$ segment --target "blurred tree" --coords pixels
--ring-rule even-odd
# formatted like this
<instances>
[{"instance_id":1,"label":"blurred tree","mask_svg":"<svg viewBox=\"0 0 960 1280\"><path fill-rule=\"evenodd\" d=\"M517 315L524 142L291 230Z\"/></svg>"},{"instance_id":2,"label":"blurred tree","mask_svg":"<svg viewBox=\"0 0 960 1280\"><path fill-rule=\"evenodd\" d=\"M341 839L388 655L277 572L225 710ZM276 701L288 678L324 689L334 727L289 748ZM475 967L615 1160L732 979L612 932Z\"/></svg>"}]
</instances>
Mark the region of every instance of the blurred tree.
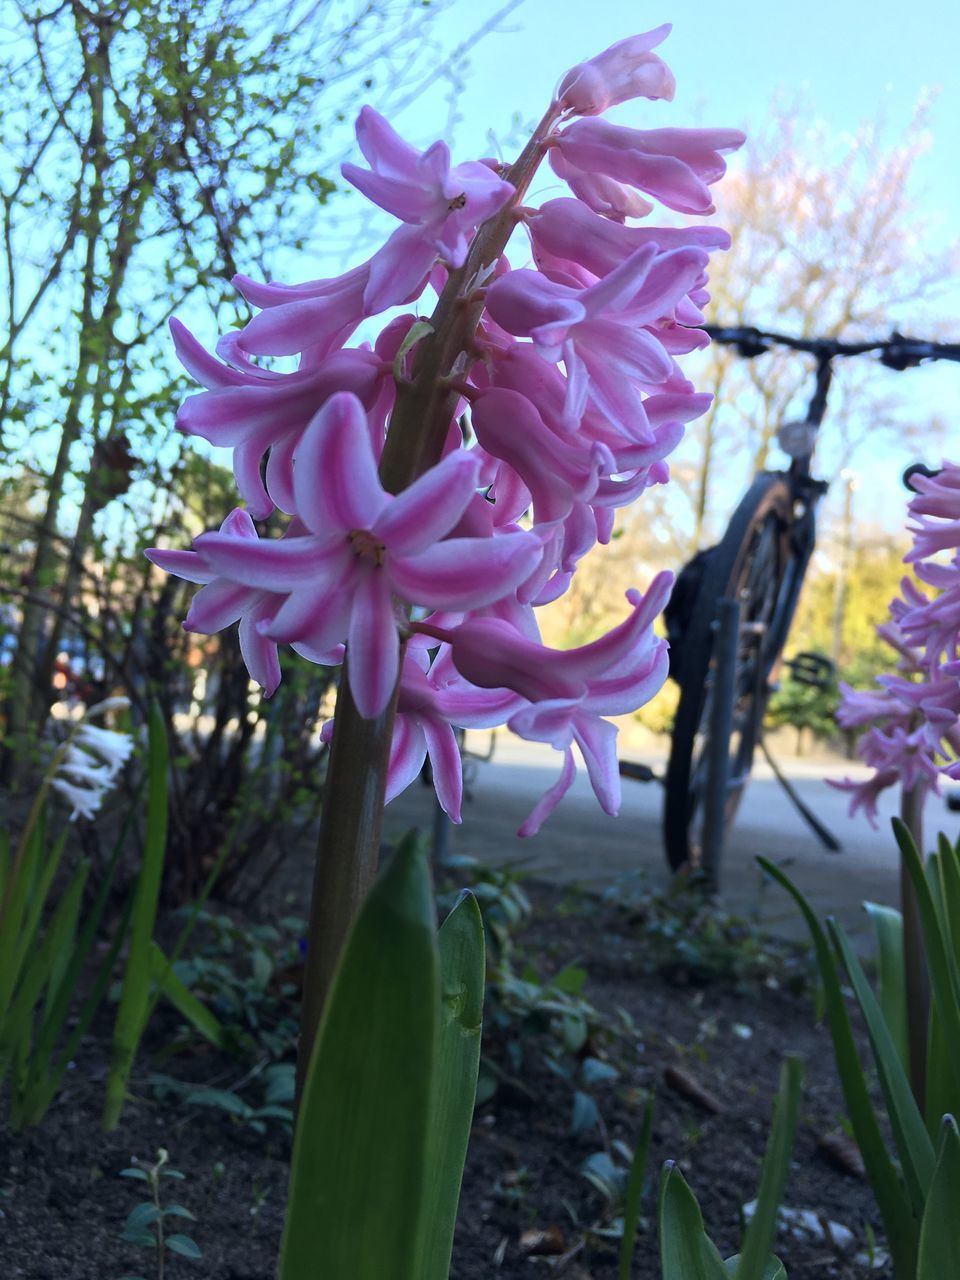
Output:
<instances>
[{"instance_id":1,"label":"blurred tree","mask_svg":"<svg viewBox=\"0 0 960 1280\"><path fill-rule=\"evenodd\" d=\"M867 121L852 135L838 135L802 101L788 107L774 103L766 130L750 130L747 143L719 193L716 220L731 232L734 246L712 264L710 319L724 325L750 324L803 336L873 337L917 325L925 338L938 336L929 304L944 292L956 246L941 254L933 250L912 198L911 176L915 159L926 147L926 101L921 101L896 145L886 145L882 123ZM678 476L692 507L690 546L702 546L714 513L722 524L735 500L727 487L731 474L744 476L769 466L778 426L791 418L802 418L813 387L811 358L780 349L747 361L730 348L714 345L706 354L698 385L716 396L711 411L690 429ZM866 440L874 448L885 432L932 434L930 423L920 428L901 411L891 388L891 374L865 359L837 361L823 435L836 471L849 467ZM711 492L717 478L726 483L722 497Z\"/></svg>"},{"instance_id":2,"label":"blurred tree","mask_svg":"<svg viewBox=\"0 0 960 1280\"><path fill-rule=\"evenodd\" d=\"M99 513L143 480L137 543L145 543L155 498L180 450L172 438L174 411L188 384L173 360L165 323L185 302L212 309L211 328L231 328L242 320L227 279L238 269L270 278L285 247L300 249L316 231L316 208L333 193L336 149L344 150L358 97L372 91L383 109L424 80L456 69L429 38L430 22L446 0L216 0L65 0L44 6L20 0L6 9L0 85L6 151L0 210L4 249L0 262L0 460L32 457L44 471L44 495L7 704L11 742L23 740L46 717L50 673L67 612L78 609L78 586Z\"/></svg>"},{"instance_id":3,"label":"blurred tree","mask_svg":"<svg viewBox=\"0 0 960 1280\"><path fill-rule=\"evenodd\" d=\"M795 755L802 756L805 733L822 738L834 738L838 732L834 717L838 698L837 686L819 687L803 683L792 678L787 669L786 677L772 695L768 704L765 720L766 727L775 729L784 726L790 726L796 730Z\"/></svg>"}]
</instances>

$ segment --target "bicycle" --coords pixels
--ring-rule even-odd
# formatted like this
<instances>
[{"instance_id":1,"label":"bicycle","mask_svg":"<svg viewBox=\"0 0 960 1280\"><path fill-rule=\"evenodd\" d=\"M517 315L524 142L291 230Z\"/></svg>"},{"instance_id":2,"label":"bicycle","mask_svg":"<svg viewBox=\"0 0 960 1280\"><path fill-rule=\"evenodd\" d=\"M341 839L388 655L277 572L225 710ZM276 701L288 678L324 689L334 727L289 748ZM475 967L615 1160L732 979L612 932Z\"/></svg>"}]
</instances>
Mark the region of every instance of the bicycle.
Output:
<instances>
[{"instance_id":1,"label":"bicycle","mask_svg":"<svg viewBox=\"0 0 960 1280\"><path fill-rule=\"evenodd\" d=\"M900 371L930 359L960 359L960 345L930 343L895 335L884 341L846 343L833 339L798 339L753 328L707 328L714 340L734 345L745 358L763 354L775 343L816 356L816 385L804 422L783 425L777 437L791 460L787 470L760 472L736 509L719 544L695 555L682 569L665 616L671 648L671 676L681 687L664 782L663 838L670 868L701 870L715 886L723 846L749 778L759 744L792 801L828 849L839 850L839 843L801 800L765 750L762 733L764 715L783 660L783 652L816 541L816 511L829 483L812 475L811 460L827 402L833 359L879 351L882 364ZM791 662L795 679L818 685L832 677L832 663L817 654L799 654ZM720 671L718 627L724 601L736 602L733 637L728 636L730 670ZM722 790L709 831L703 831L711 781ZM654 775L649 769L625 766L620 769L625 775L646 780ZM726 749L716 741L717 725L726 739Z\"/></svg>"}]
</instances>

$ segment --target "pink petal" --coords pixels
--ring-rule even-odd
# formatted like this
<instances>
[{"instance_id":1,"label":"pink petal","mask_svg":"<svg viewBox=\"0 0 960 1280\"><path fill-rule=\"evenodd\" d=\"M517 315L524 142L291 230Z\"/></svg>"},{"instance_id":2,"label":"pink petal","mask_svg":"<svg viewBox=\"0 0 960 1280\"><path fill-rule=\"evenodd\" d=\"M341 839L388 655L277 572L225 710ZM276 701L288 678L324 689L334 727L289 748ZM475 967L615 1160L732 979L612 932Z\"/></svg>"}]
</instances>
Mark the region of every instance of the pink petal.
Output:
<instances>
[{"instance_id":1,"label":"pink petal","mask_svg":"<svg viewBox=\"0 0 960 1280\"><path fill-rule=\"evenodd\" d=\"M280 593L295 591L306 583L314 584L330 573L331 567L341 563L344 550L342 540L331 541L314 536L252 541L215 533L199 535L194 544L201 555L218 573L235 582Z\"/></svg>"},{"instance_id":2,"label":"pink petal","mask_svg":"<svg viewBox=\"0 0 960 1280\"><path fill-rule=\"evenodd\" d=\"M555 785L547 791L518 830L519 837L528 837L536 834L545 820L555 809L571 786L575 776L575 764L572 753L569 747L564 750L564 762L560 777Z\"/></svg>"},{"instance_id":3,"label":"pink petal","mask_svg":"<svg viewBox=\"0 0 960 1280\"><path fill-rule=\"evenodd\" d=\"M204 586L193 598L183 625L185 630L206 634L213 634L238 621L249 606L253 594L249 588L223 579L217 579Z\"/></svg>"},{"instance_id":4,"label":"pink petal","mask_svg":"<svg viewBox=\"0 0 960 1280\"><path fill-rule=\"evenodd\" d=\"M392 555L414 555L426 549L450 532L464 514L476 491L481 460L464 449L448 455L388 503L372 527L373 534L384 542Z\"/></svg>"},{"instance_id":5,"label":"pink petal","mask_svg":"<svg viewBox=\"0 0 960 1280\"><path fill-rule=\"evenodd\" d=\"M396 230L371 260L369 278L363 297L364 308L368 314L376 314L393 306L404 305L418 297L426 286L432 268L437 258L437 249L433 235L419 227L402 226Z\"/></svg>"},{"instance_id":6,"label":"pink petal","mask_svg":"<svg viewBox=\"0 0 960 1280\"><path fill-rule=\"evenodd\" d=\"M281 680L281 672L276 643L264 637L256 628L257 610L247 614L241 619L239 629L239 639L241 654L250 674L263 688L266 696L270 697L279 685Z\"/></svg>"},{"instance_id":7,"label":"pink petal","mask_svg":"<svg viewBox=\"0 0 960 1280\"><path fill-rule=\"evenodd\" d=\"M431 762L435 789L442 808L454 823L461 823L462 781L462 769L460 751L453 731L450 725L427 718L422 723Z\"/></svg>"},{"instance_id":8,"label":"pink petal","mask_svg":"<svg viewBox=\"0 0 960 1280\"><path fill-rule=\"evenodd\" d=\"M541 541L530 533L515 533L484 539L457 538L438 543L415 556L392 558L390 565L390 573L398 593L410 603L423 605L431 608L456 610L481 608L509 594L534 570L542 555Z\"/></svg>"},{"instance_id":9,"label":"pink petal","mask_svg":"<svg viewBox=\"0 0 960 1280\"><path fill-rule=\"evenodd\" d=\"M382 571L372 567L360 580L354 598L348 638L348 675L352 694L360 715L367 719L376 718L386 709L396 684L399 670L399 642L389 581Z\"/></svg>"},{"instance_id":10,"label":"pink petal","mask_svg":"<svg viewBox=\"0 0 960 1280\"><path fill-rule=\"evenodd\" d=\"M594 792L604 811L611 816L617 816L621 800L621 790L616 750L617 730L614 725L603 719L581 713L575 717L573 724L574 737L583 755Z\"/></svg>"},{"instance_id":11,"label":"pink petal","mask_svg":"<svg viewBox=\"0 0 960 1280\"><path fill-rule=\"evenodd\" d=\"M205 565L202 559L196 552L181 550L167 550L156 548L149 548L144 553L149 560L163 570L187 581L202 584L210 583L214 575Z\"/></svg>"},{"instance_id":12,"label":"pink petal","mask_svg":"<svg viewBox=\"0 0 960 1280\"><path fill-rule=\"evenodd\" d=\"M238 490L241 496L247 503L254 518L265 519L273 512L274 502L264 486L261 471L262 448L258 441L249 441L239 445L234 449L233 468Z\"/></svg>"},{"instance_id":13,"label":"pink petal","mask_svg":"<svg viewBox=\"0 0 960 1280\"><path fill-rule=\"evenodd\" d=\"M420 773L427 753L426 738L421 724L415 717L398 714L395 720L388 768L385 800L387 804L416 780Z\"/></svg>"},{"instance_id":14,"label":"pink petal","mask_svg":"<svg viewBox=\"0 0 960 1280\"><path fill-rule=\"evenodd\" d=\"M379 480L365 412L358 397L343 391L332 396L314 418L301 440L294 456L294 491L297 513L309 528L319 534L334 531L370 530L388 502Z\"/></svg>"}]
</instances>

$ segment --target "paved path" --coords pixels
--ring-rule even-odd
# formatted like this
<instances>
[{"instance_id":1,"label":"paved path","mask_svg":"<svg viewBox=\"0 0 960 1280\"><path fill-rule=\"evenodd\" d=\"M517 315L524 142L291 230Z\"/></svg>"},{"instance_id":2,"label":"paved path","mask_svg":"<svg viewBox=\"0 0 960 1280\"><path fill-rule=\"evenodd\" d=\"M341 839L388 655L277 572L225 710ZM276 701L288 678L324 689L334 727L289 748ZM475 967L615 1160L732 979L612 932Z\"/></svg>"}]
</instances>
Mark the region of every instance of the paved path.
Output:
<instances>
[{"instance_id":1,"label":"paved path","mask_svg":"<svg viewBox=\"0 0 960 1280\"><path fill-rule=\"evenodd\" d=\"M865 926L861 904L865 899L897 904L898 859L888 820L896 811L897 800L892 791L883 797L881 826L874 832L863 816L847 817L847 796L826 785L823 777L866 776L858 767L838 758L811 760L786 757L777 761L801 795L844 844L840 855L824 852L764 763L756 767L723 858L721 902L737 914L757 913L768 929L784 937L806 937L797 909L778 886L763 883L754 859L762 854L784 867L822 915L833 913L855 934L863 935ZM582 766L571 791L534 839L521 840L514 834L540 795L557 779L560 757L549 748L499 735L494 760L478 765L470 802L464 805L464 823L452 831L451 850L493 863L520 862L543 879L605 889L628 878L660 889L669 882L660 839L660 786L623 780L623 802L619 818L611 819L599 809ZM414 824L429 830L432 822L431 793L418 783L387 807L386 835L393 838ZM957 838L960 815L948 812L943 800L933 797L926 812L929 832L942 828ZM661 770L663 761L653 756L631 755Z\"/></svg>"}]
</instances>

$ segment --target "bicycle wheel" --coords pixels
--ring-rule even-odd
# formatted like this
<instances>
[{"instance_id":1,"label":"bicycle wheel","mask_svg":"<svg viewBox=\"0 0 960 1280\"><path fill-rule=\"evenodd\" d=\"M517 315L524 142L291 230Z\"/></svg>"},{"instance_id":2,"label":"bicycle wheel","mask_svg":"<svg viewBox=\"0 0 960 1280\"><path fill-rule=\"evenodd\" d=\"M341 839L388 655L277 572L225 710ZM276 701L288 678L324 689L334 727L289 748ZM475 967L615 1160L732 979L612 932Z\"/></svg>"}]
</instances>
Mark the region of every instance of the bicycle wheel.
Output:
<instances>
[{"instance_id":1,"label":"bicycle wheel","mask_svg":"<svg viewBox=\"0 0 960 1280\"><path fill-rule=\"evenodd\" d=\"M714 626L719 598L730 597L740 602L740 631L737 650L727 798L723 815L724 837L733 821L752 767L770 686L786 638L809 553L800 548L793 537L794 515L789 484L784 473L765 473L758 477L736 510L721 542L712 550L690 608L681 653L674 672L680 691L665 782L663 829L666 856L672 869L699 868L702 845L703 803L707 778L714 679Z\"/></svg>"}]
</instances>

